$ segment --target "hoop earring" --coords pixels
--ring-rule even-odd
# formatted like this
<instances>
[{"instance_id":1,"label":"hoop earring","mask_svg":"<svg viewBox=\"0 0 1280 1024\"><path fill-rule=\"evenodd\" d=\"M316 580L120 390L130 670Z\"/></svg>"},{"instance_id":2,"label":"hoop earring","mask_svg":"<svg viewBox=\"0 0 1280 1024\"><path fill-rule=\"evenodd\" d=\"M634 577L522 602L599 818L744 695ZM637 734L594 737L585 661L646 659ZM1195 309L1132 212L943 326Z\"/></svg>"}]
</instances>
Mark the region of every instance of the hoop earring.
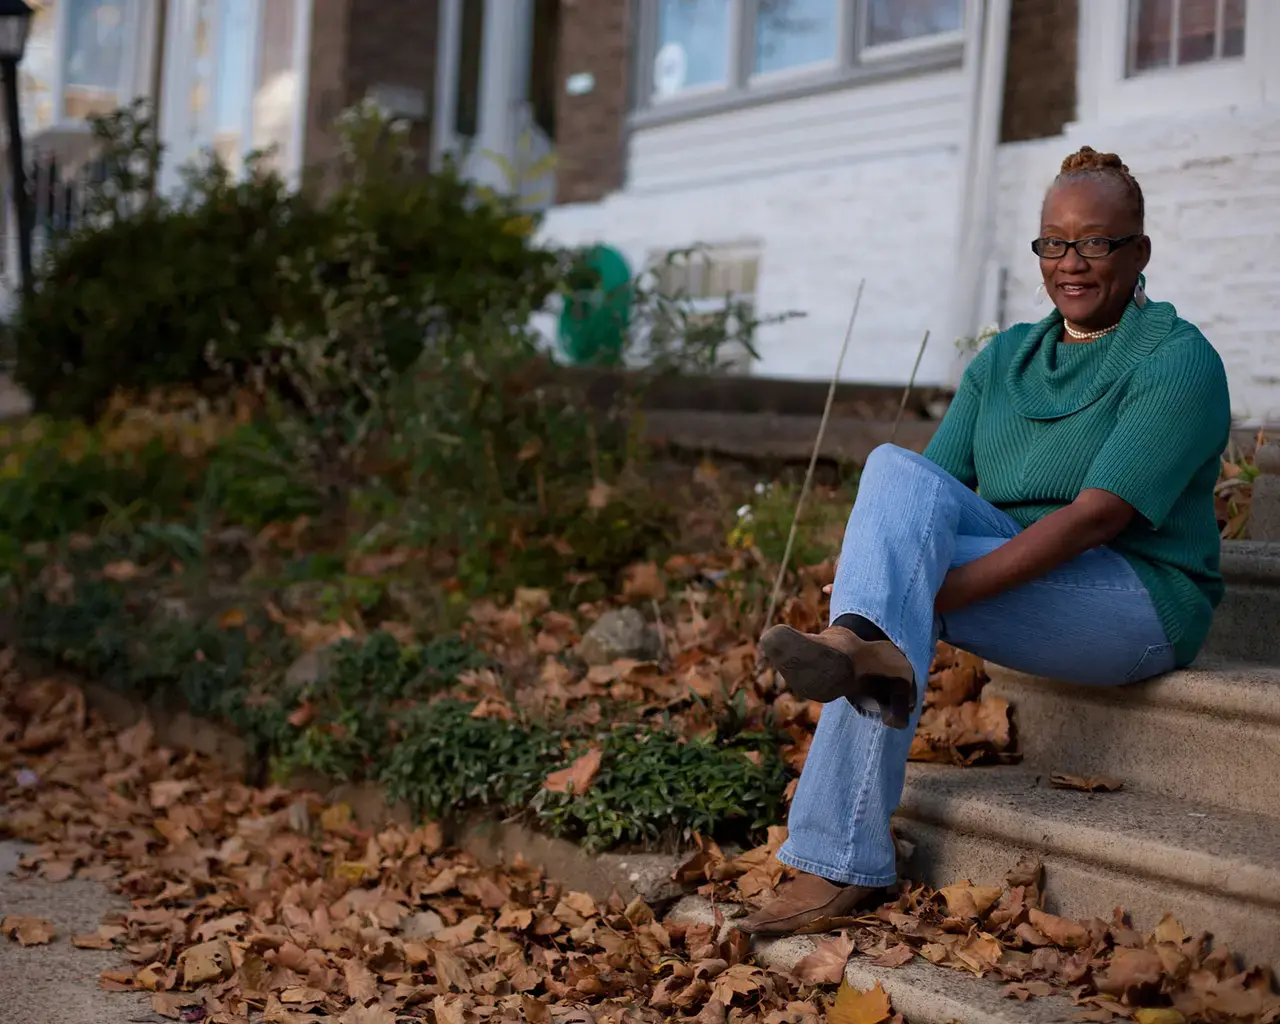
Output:
<instances>
[{"instance_id":1,"label":"hoop earring","mask_svg":"<svg viewBox=\"0 0 1280 1024\"><path fill-rule=\"evenodd\" d=\"M1145 290L1145 278L1140 273L1138 281L1134 288L1133 297L1134 304L1140 309L1144 308L1147 302L1147 298Z\"/></svg>"},{"instance_id":2,"label":"hoop earring","mask_svg":"<svg viewBox=\"0 0 1280 1024\"><path fill-rule=\"evenodd\" d=\"M1047 296L1047 290L1042 280L1036 289L1034 301L1037 306L1042 305Z\"/></svg>"}]
</instances>

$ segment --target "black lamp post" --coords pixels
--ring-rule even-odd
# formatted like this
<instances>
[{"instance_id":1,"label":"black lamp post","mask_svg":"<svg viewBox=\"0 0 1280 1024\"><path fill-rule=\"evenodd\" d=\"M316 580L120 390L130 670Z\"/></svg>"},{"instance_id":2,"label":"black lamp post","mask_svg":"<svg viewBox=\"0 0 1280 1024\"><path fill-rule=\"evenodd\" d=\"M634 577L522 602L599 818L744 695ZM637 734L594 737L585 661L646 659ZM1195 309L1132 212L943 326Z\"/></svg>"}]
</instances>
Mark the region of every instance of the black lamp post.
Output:
<instances>
[{"instance_id":1,"label":"black lamp post","mask_svg":"<svg viewBox=\"0 0 1280 1024\"><path fill-rule=\"evenodd\" d=\"M9 154L12 180L13 202L17 218L19 259L22 291L25 297L30 297L33 287L32 254L32 219L26 183L18 93L18 65L25 51L33 10L24 0L0 0L0 72L3 76L6 112L9 132Z\"/></svg>"}]
</instances>

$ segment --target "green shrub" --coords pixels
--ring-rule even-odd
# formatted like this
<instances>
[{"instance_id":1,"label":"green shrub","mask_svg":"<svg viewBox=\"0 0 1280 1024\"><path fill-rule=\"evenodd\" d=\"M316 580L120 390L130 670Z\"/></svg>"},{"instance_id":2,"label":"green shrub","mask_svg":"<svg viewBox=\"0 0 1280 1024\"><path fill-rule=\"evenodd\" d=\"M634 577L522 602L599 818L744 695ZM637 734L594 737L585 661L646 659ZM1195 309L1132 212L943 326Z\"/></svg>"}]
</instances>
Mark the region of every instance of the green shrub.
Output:
<instances>
[{"instance_id":1,"label":"green shrub","mask_svg":"<svg viewBox=\"0 0 1280 1024\"><path fill-rule=\"evenodd\" d=\"M543 823L555 833L581 836L587 849L599 849L623 843L649 843L677 837L687 840L695 833L707 835L748 834L778 821L788 774L777 752L777 740L768 734L740 734L724 744L707 739L686 740L667 732L617 730L604 739L601 769L589 790L581 796L541 793L533 805Z\"/></svg>"},{"instance_id":2,"label":"green shrub","mask_svg":"<svg viewBox=\"0 0 1280 1024\"><path fill-rule=\"evenodd\" d=\"M5 433L0 439L0 535L22 544L57 539L88 528L105 516L116 515L132 520L177 514L195 495L197 478L192 466L165 447L158 437L132 450L110 450L100 435L74 424L41 421Z\"/></svg>"},{"instance_id":3,"label":"green shrub","mask_svg":"<svg viewBox=\"0 0 1280 1024\"><path fill-rule=\"evenodd\" d=\"M523 810L539 791L547 774L556 768L563 754L559 735L541 726L472 716L473 705L453 700L441 700L408 713L400 724L400 737L390 751L380 777L391 801L405 801L417 815L439 819L478 808L501 810Z\"/></svg>"},{"instance_id":4,"label":"green shrub","mask_svg":"<svg viewBox=\"0 0 1280 1024\"><path fill-rule=\"evenodd\" d=\"M277 771L285 775L300 769L312 769L342 780L360 780L374 776L392 737L392 716L425 700L457 679L457 673L477 663L476 651L449 635L424 646L403 646L387 634L378 632L362 643L344 641L325 653L323 668L297 691L283 695L291 710L303 710L298 726L281 737L274 759Z\"/></svg>"},{"instance_id":5,"label":"green shrub","mask_svg":"<svg viewBox=\"0 0 1280 1024\"><path fill-rule=\"evenodd\" d=\"M258 529L274 521L288 522L303 516L314 516L323 509L323 496L317 484L307 472L308 468L295 460L286 441L267 424L260 423L240 428L212 449L203 481L202 501L220 513L226 521Z\"/></svg>"},{"instance_id":6,"label":"green shrub","mask_svg":"<svg viewBox=\"0 0 1280 1024\"><path fill-rule=\"evenodd\" d=\"M139 391L179 383L205 386L224 380L247 380L255 368L273 369L276 358L269 337L322 337L333 296L352 280L376 282L387 311L371 340L392 373L402 372L421 355L429 326L473 322L492 311L539 305L551 288L556 256L531 244L532 222L499 196L483 198L451 168L427 175L410 165L406 140L370 108L343 119L344 156L335 190L295 193L258 161L240 182L216 164L189 172L185 192L175 200L135 194L133 203L100 204L111 211L53 245L40 271L37 293L14 323L18 381L31 393L39 410L93 418L116 389ZM130 169L151 155L155 146L152 122L142 112L95 122L95 133L117 171L100 189L114 194L140 187Z\"/></svg>"}]
</instances>

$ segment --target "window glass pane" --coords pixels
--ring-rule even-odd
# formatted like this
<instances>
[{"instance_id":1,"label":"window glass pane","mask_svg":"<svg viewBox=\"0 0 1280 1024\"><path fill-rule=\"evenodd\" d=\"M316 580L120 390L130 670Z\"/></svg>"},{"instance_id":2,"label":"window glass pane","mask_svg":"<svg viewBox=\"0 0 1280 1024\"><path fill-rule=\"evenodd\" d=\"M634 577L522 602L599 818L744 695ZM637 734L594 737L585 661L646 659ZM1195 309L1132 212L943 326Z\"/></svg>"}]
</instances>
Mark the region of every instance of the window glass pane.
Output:
<instances>
[{"instance_id":1,"label":"window glass pane","mask_svg":"<svg viewBox=\"0 0 1280 1024\"><path fill-rule=\"evenodd\" d=\"M78 120L92 115L110 113L120 105L129 19L126 0L64 0L67 6L67 30L63 64L64 114L69 120Z\"/></svg>"},{"instance_id":2,"label":"window glass pane","mask_svg":"<svg viewBox=\"0 0 1280 1024\"><path fill-rule=\"evenodd\" d=\"M653 83L656 96L669 96L686 89L727 83L731 20L729 0L660 0L658 26L658 50L655 58Z\"/></svg>"},{"instance_id":3,"label":"window glass pane","mask_svg":"<svg viewBox=\"0 0 1280 1024\"><path fill-rule=\"evenodd\" d=\"M1130 0L1130 72L1166 67L1171 63L1171 44L1174 0Z\"/></svg>"},{"instance_id":4,"label":"window glass pane","mask_svg":"<svg viewBox=\"0 0 1280 1024\"><path fill-rule=\"evenodd\" d=\"M1215 46L1219 0L1181 0L1177 61L1179 65L1213 60L1215 56Z\"/></svg>"},{"instance_id":5,"label":"window glass pane","mask_svg":"<svg viewBox=\"0 0 1280 1024\"><path fill-rule=\"evenodd\" d=\"M233 171L238 172L249 148L250 100L253 83L253 57L256 49L255 0L222 0L218 31L217 66L212 116L214 128L213 147L220 159Z\"/></svg>"},{"instance_id":6,"label":"window glass pane","mask_svg":"<svg viewBox=\"0 0 1280 1024\"><path fill-rule=\"evenodd\" d=\"M755 71L770 72L830 61L835 58L838 33L838 0L759 0L755 36Z\"/></svg>"},{"instance_id":7,"label":"window glass pane","mask_svg":"<svg viewBox=\"0 0 1280 1024\"><path fill-rule=\"evenodd\" d=\"M21 111L24 129L29 132L38 132L49 128L54 124L56 79L55 30L57 7L55 0L36 0L32 5L34 13L24 57L19 67Z\"/></svg>"},{"instance_id":8,"label":"window glass pane","mask_svg":"<svg viewBox=\"0 0 1280 1024\"><path fill-rule=\"evenodd\" d=\"M963 0L867 0L867 44L872 46L918 38L940 33L959 30L963 23Z\"/></svg>"}]
</instances>

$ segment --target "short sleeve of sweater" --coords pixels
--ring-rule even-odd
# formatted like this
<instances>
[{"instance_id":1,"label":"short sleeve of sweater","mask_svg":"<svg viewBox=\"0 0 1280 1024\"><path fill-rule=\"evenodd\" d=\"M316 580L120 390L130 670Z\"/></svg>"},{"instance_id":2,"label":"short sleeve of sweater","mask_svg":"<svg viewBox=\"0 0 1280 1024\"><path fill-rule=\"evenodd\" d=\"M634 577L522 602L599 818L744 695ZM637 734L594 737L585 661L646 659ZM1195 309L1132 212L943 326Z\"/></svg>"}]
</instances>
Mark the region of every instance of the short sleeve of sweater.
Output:
<instances>
[{"instance_id":1,"label":"short sleeve of sweater","mask_svg":"<svg viewBox=\"0 0 1280 1024\"><path fill-rule=\"evenodd\" d=\"M1230 404L1226 374L1220 356L1198 332L1192 337L1170 339L1135 371L1120 407L1116 425L1092 464L1082 487L1108 490L1132 506L1157 530L1200 468L1223 452L1230 430Z\"/></svg>"},{"instance_id":2,"label":"short sleeve of sweater","mask_svg":"<svg viewBox=\"0 0 1280 1024\"><path fill-rule=\"evenodd\" d=\"M934 436L924 452L924 456L971 489L977 486L977 478L974 460L974 437L981 405L982 392L991 359L993 341L977 355L967 368L952 400Z\"/></svg>"}]
</instances>

